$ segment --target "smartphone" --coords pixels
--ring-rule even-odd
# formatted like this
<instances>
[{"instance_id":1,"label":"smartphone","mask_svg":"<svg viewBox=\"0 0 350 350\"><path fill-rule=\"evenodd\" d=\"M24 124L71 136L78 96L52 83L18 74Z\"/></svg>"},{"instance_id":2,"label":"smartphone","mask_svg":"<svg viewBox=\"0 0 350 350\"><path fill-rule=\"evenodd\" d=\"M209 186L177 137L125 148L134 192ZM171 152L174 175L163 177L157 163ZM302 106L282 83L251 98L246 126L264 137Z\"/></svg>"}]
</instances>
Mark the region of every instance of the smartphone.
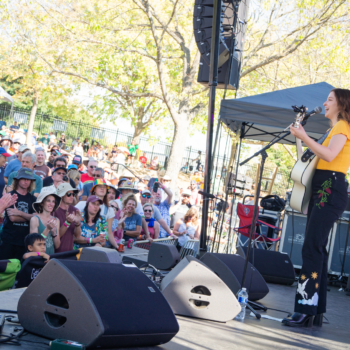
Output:
<instances>
[{"instance_id":1,"label":"smartphone","mask_svg":"<svg viewBox=\"0 0 350 350\"><path fill-rule=\"evenodd\" d=\"M154 183L153 186L153 191L156 192L158 191L159 186L158 182L158 178L157 178Z\"/></svg>"},{"instance_id":2,"label":"smartphone","mask_svg":"<svg viewBox=\"0 0 350 350\"><path fill-rule=\"evenodd\" d=\"M68 182L68 178L65 174L63 177L63 181L66 182Z\"/></svg>"}]
</instances>

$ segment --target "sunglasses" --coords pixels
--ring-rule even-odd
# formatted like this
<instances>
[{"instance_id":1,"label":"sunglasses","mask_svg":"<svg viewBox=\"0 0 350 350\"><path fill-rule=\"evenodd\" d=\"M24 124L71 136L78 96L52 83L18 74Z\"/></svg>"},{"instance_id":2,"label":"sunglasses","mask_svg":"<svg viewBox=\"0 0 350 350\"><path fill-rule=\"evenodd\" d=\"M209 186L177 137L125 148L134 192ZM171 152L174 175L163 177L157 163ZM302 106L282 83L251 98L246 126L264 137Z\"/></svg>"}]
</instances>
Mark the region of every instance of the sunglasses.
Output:
<instances>
[{"instance_id":1,"label":"sunglasses","mask_svg":"<svg viewBox=\"0 0 350 350\"><path fill-rule=\"evenodd\" d=\"M111 205L112 208L116 211L120 210L119 209L118 207L114 206Z\"/></svg>"},{"instance_id":2,"label":"sunglasses","mask_svg":"<svg viewBox=\"0 0 350 350\"><path fill-rule=\"evenodd\" d=\"M75 196L75 194L73 193L66 193L67 198L68 197Z\"/></svg>"},{"instance_id":3,"label":"sunglasses","mask_svg":"<svg viewBox=\"0 0 350 350\"><path fill-rule=\"evenodd\" d=\"M146 210L143 211L145 212L152 212L152 210L150 210L146 209Z\"/></svg>"},{"instance_id":4,"label":"sunglasses","mask_svg":"<svg viewBox=\"0 0 350 350\"><path fill-rule=\"evenodd\" d=\"M89 168L93 169L97 167L98 166L91 166L90 164Z\"/></svg>"},{"instance_id":5,"label":"sunglasses","mask_svg":"<svg viewBox=\"0 0 350 350\"><path fill-rule=\"evenodd\" d=\"M151 195L147 194L142 194L142 197L145 198L151 198Z\"/></svg>"},{"instance_id":6,"label":"sunglasses","mask_svg":"<svg viewBox=\"0 0 350 350\"><path fill-rule=\"evenodd\" d=\"M190 198L190 196L188 195L181 195L184 197Z\"/></svg>"},{"instance_id":7,"label":"sunglasses","mask_svg":"<svg viewBox=\"0 0 350 350\"><path fill-rule=\"evenodd\" d=\"M66 173L62 172L55 172L55 174L62 175L66 175Z\"/></svg>"},{"instance_id":8,"label":"sunglasses","mask_svg":"<svg viewBox=\"0 0 350 350\"><path fill-rule=\"evenodd\" d=\"M100 178L103 177L99 174L95 175L97 174L93 174L93 177L96 178Z\"/></svg>"}]
</instances>

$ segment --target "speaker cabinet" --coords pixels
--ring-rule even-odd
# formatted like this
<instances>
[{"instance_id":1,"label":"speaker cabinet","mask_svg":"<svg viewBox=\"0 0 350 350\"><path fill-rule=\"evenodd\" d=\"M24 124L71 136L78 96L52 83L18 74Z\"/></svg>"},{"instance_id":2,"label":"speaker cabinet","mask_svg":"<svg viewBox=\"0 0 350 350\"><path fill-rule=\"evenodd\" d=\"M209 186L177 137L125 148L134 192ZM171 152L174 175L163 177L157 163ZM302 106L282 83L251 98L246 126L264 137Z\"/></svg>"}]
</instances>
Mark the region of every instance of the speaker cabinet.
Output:
<instances>
[{"instance_id":1,"label":"speaker cabinet","mask_svg":"<svg viewBox=\"0 0 350 350\"><path fill-rule=\"evenodd\" d=\"M284 253L262 249L252 249L250 250L249 261L252 265L253 264L267 282L288 285L292 285L295 281L295 273L293 265L288 255ZM242 247L245 255L247 251L247 247Z\"/></svg>"},{"instance_id":2,"label":"speaker cabinet","mask_svg":"<svg viewBox=\"0 0 350 350\"><path fill-rule=\"evenodd\" d=\"M164 270L168 270L175 266L180 260L180 255L177 249L174 245L158 243L152 243L149 251L148 258L148 264L152 265L158 269Z\"/></svg>"},{"instance_id":3,"label":"speaker cabinet","mask_svg":"<svg viewBox=\"0 0 350 350\"><path fill-rule=\"evenodd\" d=\"M59 260L54 259L49 261L40 273L21 296L18 303L18 316L21 324L28 331L50 339L60 338L73 340L84 344L90 347L98 347L105 348L153 346L168 342L175 336L179 329L177 321L169 305L162 294L149 278L135 267L125 267L121 264Z\"/></svg>"},{"instance_id":4,"label":"speaker cabinet","mask_svg":"<svg viewBox=\"0 0 350 350\"><path fill-rule=\"evenodd\" d=\"M84 248L82 249L79 261L99 262L112 263L117 263L121 264L122 260L120 256L116 250L95 246L94 247L90 247Z\"/></svg>"},{"instance_id":5,"label":"speaker cabinet","mask_svg":"<svg viewBox=\"0 0 350 350\"><path fill-rule=\"evenodd\" d=\"M235 295L241 288L241 284L244 269L245 259L238 255L232 254L206 253L202 256L201 261L223 280ZM246 287L250 301L252 301L264 298L269 293L269 289L264 279L255 267L248 262L248 265L245 283L244 287Z\"/></svg>"},{"instance_id":6,"label":"speaker cabinet","mask_svg":"<svg viewBox=\"0 0 350 350\"><path fill-rule=\"evenodd\" d=\"M180 263L165 276L161 283L161 289L163 294L169 303L175 314L204 319L221 322L226 322L233 319L240 311L240 306L235 296L225 283L205 265L195 258L187 255Z\"/></svg>"}]
</instances>

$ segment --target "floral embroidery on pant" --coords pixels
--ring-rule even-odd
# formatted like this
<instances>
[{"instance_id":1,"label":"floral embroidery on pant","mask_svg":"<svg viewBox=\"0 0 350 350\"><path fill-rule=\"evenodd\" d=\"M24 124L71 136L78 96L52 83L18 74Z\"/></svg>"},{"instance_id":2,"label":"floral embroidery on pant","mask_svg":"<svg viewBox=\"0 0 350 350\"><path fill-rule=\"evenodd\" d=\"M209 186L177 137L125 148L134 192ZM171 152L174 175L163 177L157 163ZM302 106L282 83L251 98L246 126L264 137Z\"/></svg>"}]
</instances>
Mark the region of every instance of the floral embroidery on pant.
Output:
<instances>
[{"instance_id":1,"label":"floral embroidery on pant","mask_svg":"<svg viewBox=\"0 0 350 350\"><path fill-rule=\"evenodd\" d=\"M316 204L319 208L324 207L324 203L327 203L328 199L328 197L331 193L331 189L330 188L332 184L332 182L331 178L327 180L321 185L321 187L322 189L318 191L319 195L318 198L321 198L320 202Z\"/></svg>"}]
</instances>

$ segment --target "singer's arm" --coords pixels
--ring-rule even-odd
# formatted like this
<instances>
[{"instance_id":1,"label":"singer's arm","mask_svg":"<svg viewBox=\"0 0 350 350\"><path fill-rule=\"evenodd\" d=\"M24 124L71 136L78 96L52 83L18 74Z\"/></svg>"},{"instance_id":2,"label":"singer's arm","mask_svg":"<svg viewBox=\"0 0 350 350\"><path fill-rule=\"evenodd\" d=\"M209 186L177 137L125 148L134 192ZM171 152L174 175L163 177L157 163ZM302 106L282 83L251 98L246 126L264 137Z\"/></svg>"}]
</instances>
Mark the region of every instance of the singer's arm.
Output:
<instances>
[{"instance_id":1,"label":"singer's arm","mask_svg":"<svg viewBox=\"0 0 350 350\"><path fill-rule=\"evenodd\" d=\"M299 139L303 141L306 146L312 150L314 154L325 161L330 162L337 156L344 146L346 142L347 138L344 134L337 134L332 137L328 146L328 147L322 146L324 145L319 144L308 136L303 128L300 124L298 129L293 127L290 128L292 135Z\"/></svg>"}]
</instances>

